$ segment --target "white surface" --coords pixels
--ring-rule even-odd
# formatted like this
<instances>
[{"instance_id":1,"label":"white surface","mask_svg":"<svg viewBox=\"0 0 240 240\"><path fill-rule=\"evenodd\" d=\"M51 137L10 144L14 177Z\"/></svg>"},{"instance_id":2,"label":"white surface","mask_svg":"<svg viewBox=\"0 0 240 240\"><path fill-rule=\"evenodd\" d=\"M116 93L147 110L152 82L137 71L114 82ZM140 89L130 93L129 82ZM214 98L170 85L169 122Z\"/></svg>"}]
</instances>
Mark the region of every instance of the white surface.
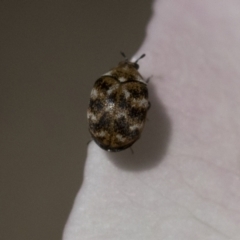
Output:
<instances>
[{"instance_id":1,"label":"white surface","mask_svg":"<svg viewBox=\"0 0 240 240\"><path fill-rule=\"evenodd\" d=\"M163 239L168 240L211 240L240 239L240 152L239 148L240 136L240 67L240 9L240 1L210 0L197 1L185 0L157 0L154 6L154 13L147 29L146 39L136 56L146 52L146 57L140 61L140 71L146 78L152 75L149 87L152 104L142 138L133 146L134 154L129 150L119 153L108 153L102 150L92 141L89 145L83 184L77 196L64 232L63 240L147 240Z\"/></svg>"}]
</instances>

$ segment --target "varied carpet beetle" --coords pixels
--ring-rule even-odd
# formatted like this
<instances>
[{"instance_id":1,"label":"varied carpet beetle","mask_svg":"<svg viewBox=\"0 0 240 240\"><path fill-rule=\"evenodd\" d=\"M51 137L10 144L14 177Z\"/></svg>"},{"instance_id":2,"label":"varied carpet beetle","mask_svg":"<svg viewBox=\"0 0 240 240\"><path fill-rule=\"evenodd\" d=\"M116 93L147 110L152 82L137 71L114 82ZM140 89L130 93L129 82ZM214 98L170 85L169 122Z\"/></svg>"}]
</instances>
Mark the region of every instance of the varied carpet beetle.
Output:
<instances>
[{"instance_id":1,"label":"varied carpet beetle","mask_svg":"<svg viewBox=\"0 0 240 240\"><path fill-rule=\"evenodd\" d=\"M134 62L130 62L126 57L124 53L121 53L126 60L120 62L119 65L100 77L95 83L90 95L90 101L87 113L87 117L89 124L89 132L94 140L102 149L115 152L123 150L129 147L137 140L138 140L143 129L147 112L150 106L150 102L148 100L148 93L147 84L138 71L139 66L138 61L146 55L144 54L141 56Z\"/></svg>"}]
</instances>

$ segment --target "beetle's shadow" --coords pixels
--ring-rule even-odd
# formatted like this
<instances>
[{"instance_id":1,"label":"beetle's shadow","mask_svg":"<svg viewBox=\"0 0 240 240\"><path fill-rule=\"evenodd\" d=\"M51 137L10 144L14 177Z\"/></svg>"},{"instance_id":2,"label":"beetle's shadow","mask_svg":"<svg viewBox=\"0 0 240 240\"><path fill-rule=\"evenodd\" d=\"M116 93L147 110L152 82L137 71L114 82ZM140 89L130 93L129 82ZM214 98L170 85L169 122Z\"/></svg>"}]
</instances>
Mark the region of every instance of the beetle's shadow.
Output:
<instances>
[{"instance_id":1,"label":"beetle's shadow","mask_svg":"<svg viewBox=\"0 0 240 240\"><path fill-rule=\"evenodd\" d=\"M170 140L171 132L171 123L166 111L155 92L154 86L150 82L148 84L151 106L150 110L148 112L148 120L146 121L144 129L140 139L132 146L133 154L131 149L127 149L121 152L113 153L108 151L106 154L110 160L118 167L130 171L141 171L146 170L152 168L158 164L163 158L167 151Z\"/></svg>"}]
</instances>

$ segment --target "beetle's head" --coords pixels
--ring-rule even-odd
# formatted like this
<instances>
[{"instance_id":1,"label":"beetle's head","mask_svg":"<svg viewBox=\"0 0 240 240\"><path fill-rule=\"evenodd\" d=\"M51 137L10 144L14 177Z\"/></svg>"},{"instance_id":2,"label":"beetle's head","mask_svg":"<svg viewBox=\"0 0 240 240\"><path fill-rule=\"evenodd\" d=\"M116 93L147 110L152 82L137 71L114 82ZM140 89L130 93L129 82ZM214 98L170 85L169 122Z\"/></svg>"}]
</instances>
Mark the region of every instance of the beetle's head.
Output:
<instances>
[{"instance_id":1,"label":"beetle's head","mask_svg":"<svg viewBox=\"0 0 240 240\"><path fill-rule=\"evenodd\" d=\"M146 56L146 54L142 54L135 62L130 62L126 56L123 52L120 52L121 54L125 59L126 60L123 62L121 63L124 65L124 62L126 63L125 64L130 66L138 70L139 68L139 66L138 61L144 57Z\"/></svg>"}]
</instances>

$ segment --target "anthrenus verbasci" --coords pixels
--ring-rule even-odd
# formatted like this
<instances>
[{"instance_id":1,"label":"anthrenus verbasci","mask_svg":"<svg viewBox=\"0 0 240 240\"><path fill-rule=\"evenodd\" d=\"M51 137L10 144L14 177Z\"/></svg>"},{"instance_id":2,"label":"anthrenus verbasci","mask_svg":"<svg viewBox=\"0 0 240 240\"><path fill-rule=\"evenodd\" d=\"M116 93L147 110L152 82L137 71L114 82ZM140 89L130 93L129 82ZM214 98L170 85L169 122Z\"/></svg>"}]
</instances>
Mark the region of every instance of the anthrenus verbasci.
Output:
<instances>
[{"instance_id":1,"label":"anthrenus verbasci","mask_svg":"<svg viewBox=\"0 0 240 240\"><path fill-rule=\"evenodd\" d=\"M141 55L135 62L130 62L126 57L124 53L121 53L126 60L120 62L119 65L100 77L95 83L91 92L89 105L87 113L87 117L89 124L89 130L92 137L97 144L104 150L115 152L123 150L131 146L135 141L139 139L145 123L147 112L150 106L148 99L148 91L146 82L138 71L139 66L138 61L145 56L145 54Z\"/></svg>"}]
</instances>

